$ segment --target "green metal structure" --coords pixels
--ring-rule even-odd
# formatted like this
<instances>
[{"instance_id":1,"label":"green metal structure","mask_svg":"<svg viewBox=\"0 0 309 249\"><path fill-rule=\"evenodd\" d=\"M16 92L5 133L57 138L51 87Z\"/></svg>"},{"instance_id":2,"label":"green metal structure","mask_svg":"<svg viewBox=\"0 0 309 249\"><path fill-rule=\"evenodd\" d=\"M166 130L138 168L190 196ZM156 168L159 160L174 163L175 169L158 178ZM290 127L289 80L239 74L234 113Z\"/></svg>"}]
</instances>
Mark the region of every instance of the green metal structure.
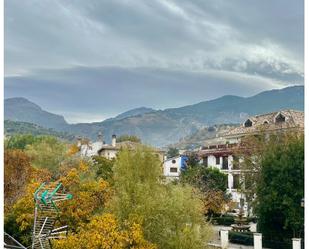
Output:
<instances>
[{"instance_id":1,"label":"green metal structure","mask_svg":"<svg viewBox=\"0 0 309 249\"><path fill-rule=\"evenodd\" d=\"M51 239L62 239L66 238L67 234L67 226L55 228L55 223L58 219L60 211L59 207L56 205L60 202L72 199L73 195L64 193L62 184L60 183L53 187L51 183L50 185L43 183L37 189L34 194L35 209L34 212L34 221L32 239L32 249L52 249Z\"/></svg>"}]
</instances>

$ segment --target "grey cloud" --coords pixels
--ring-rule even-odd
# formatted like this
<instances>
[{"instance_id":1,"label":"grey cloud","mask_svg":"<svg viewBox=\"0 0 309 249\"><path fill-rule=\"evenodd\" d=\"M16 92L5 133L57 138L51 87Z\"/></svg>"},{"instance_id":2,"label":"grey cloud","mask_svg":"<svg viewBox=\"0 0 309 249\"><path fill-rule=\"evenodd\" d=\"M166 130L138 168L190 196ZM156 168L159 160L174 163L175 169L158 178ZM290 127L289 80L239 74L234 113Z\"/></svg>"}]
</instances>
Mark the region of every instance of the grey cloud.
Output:
<instances>
[{"instance_id":1,"label":"grey cloud","mask_svg":"<svg viewBox=\"0 0 309 249\"><path fill-rule=\"evenodd\" d=\"M72 119L77 120L78 112L85 117L87 112L96 117L112 115L129 108L143 105L159 108L171 107L200 101L225 94L249 95L262 90L294 84L304 84L303 33L303 0L261 0L257 1L237 0L232 1L220 0L155 0L151 1L141 0L93 0L89 1L81 0L72 1L68 0L7 0L5 4L5 95L10 96L23 96L31 98L49 109L66 112ZM53 102L55 95L59 101Z\"/></svg>"},{"instance_id":2,"label":"grey cloud","mask_svg":"<svg viewBox=\"0 0 309 249\"><path fill-rule=\"evenodd\" d=\"M189 70L203 70L215 63L224 65L224 60L245 60L254 62L275 61L280 64L285 63L291 70L301 75L303 71L303 1L292 2L287 0L261 1L161 1L123 1L119 0L111 1L50 1L44 0L20 1L12 0L6 2L5 47L6 71L8 75L39 67L47 68L68 67L76 65L97 66L116 65L121 66L156 67Z\"/></svg>"},{"instance_id":3,"label":"grey cloud","mask_svg":"<svg viewBox=\"0 0 309 249\"><path fill-rule=\"evenodd\" d=\"M275 83L265 78L243 74L212 70L198 73L164 70L145 68L119 68L114 67L94 68L79 67L65 70L48 70L38 71L31 76L5 77L5 97L23 96L37 103L45 109L61 114L66 114L65 117L70 121L78 120L77 115L82 115L79 120L83 120L83 114L88 113L89 120L102 120L107 117L115 115L123 111L141 106L147 106L159 109L164 109L168 107L177 107L211 99L227 94L232 94L246 96L254 94L266 89L270 89L282 87L279 82ZM246 83L250 80L250 84Z\"/></svg>"}]
</instances>

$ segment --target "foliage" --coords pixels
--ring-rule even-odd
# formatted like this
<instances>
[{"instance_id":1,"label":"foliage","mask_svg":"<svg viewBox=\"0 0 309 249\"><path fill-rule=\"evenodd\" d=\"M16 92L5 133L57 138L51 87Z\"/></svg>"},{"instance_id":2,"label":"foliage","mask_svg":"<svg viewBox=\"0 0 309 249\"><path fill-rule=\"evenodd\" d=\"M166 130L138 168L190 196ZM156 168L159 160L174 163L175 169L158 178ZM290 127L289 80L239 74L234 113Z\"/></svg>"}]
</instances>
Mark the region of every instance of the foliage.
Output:
<instances>
[{"instance_id":1,"label":"foliage","mask_svg":"<svg viewBox=\"0 0 309 249\"><path fill-rule=\"evenodd\" d=\"M203 195L203 200L205 213L209 215L220 213L224 210L225 206L229 201L229 197L225 193L227 186L227 174L221 173L218 169L214 168L207 168L201 165L197 165L192 157L190 162L189 160L189 165L188 169L181 174L181 182L190 184L200 190Z\"/></svg>"},{"instance_id":2,"label":"foliage","mask_svg":"<svg viewBox=\"0 0 309 249\"><path fill-rule=\"evenodd\" d=\"M36 137L30 134L19 134L11 136L9 138L5 140L5 148L8 149L18 149L23 150L25 149L27 145L31 145L32 144L38 140L38 137Z\"/></svg>"},{"instance_id":3,"label":"foliage","mask_svg":"<svg viewBox=\"0 0 309 249\"><path fill-rule=\"evenodd\" d=\"M171 147L170 147L167 152L167 157L168 159L171 158L175 157L179 155L179 150L177 148Z\"/></svg>"},{"instance_id":4,"label":"foliage","mask_svg":"<svg viewBox=\"0 0 309 249\"><path fill-rule=\"evenodd\" d=\"M11 207L14 202L24 194L25 187L29 182L33 172L32 166L31 168L29 157L21 150L5 150L4 157L4 200L5 210Z\"/></svg>"},{"instance_id":5,"label":"foliage","mask_svg":"<svg viewBox=\"0 0 309 249\"><path fill-rule=\"evenodd\" d=\"M70 156L72 156L76 154L80 151L79 147L75 144L71 144L69 147L68 152L67 150L67 155Z\"/></svg>"},{"instance_id":6,"label":"foliage","mask_svg":"<svg viewBox=\"0 0 309 249\"><path fill-rule=\"evenodd\" d=\"M11 235L25 245L29 245L31 240L31 235L30 237L33 222L34 218L34 209L33 194L35 190L39 185L39 183L29 183L24 194L13 206L9 213L6 216L4 222L4 230L9 231Z\"/></svg>"},{"instance_id":7,"label":"foliage","mask_svg":"<svg viewBox=\"0 0 309 249\"><path fill-rule=\"evenodd\" d=\"M240 147L235 147L234 152L235 157L240 159L239 162L233 162L233 164L239 163L238 164L241 171L240 184L239 190L245 197L249 209L255 205L255 198L257 190L257 184L260 180L261 166L261 162L263 151L266 149L265 144L268 144L268 138L262 135L253 135L242 138L241 145ZM263 134L262 130L260 134Z\"/></svg>"},{"instance_id":8,"label":"foliage","mask_svg":"<svg viewBox=\"0 0 309 249\"><path fill-rule=\"evenodd\" d=\"M73 169L64 177L60 178L60 182L66 187L66 191L72 194L74 198L68 202L64 202L61 207L61 220L64 224L68 224L73 230L84 223L87 223L94 214L102 212L111 195L111 191L107 182L102 179L96 180L94 174L85 162L81 162L79 169Z\"/></svg>"},{"instance_id":9,"label":"foliage","mask_svg":"<svg viewBox=\"0 0 309 249\"><path fill-rule=\"evenodd\" d=\"M56 175L61 163L65 158L67 149L65 144L61 142L61 141L54 137L48 136L43 136L45 137L40 137L40 139L31 145L27 145L25 151L30 158L33 166L37 168L45 168L49 170Z\"/></svg>"},{"instance_id":10,"label":"foliage","mask_svg":"<svg viewBox=\"0 0 309 249\"><path fill-rule=\"evenodd\" d=\"M235 223L235 218L233 216L225 215L221 215L223 216L216 217L212 217L211 220L213 224L220 225L229 226Z\"/></svg>"},{"instance_id":11,"label":"foliage","mask_svg":"<svg viewBox=\"0 0 309 249\"><path fill-rule=\"evenodd\" d=\"M91 249L95 248L100 249L119 249L123 248L146 249L156 249L155 245L148 242L143 238L143 234L140 225L135 223L131 224L126 224L125 229L121 228L118 223L116 218L111 214L104 214L99 216L94 216L88 224L79 229L78 233L69 235L67 239L58 241L55 242L55 249L72 249L70 248L79 249Z\"/></svg>"},{"instance_id":12,"label":"foliage","mask_svg":"<svg viewBox=\"0 0 309 249\"><path fill-rule=\"evenodd\" d=\"M58 182L54 183L62 182L63 186L65 186L66 191L73 194L73 199L69 201L62 203L60 207L62 211L61 214L60 219L63 224L69 225L72 229L76 229L89 221L93 215L102 212L106 203L110 198L111 192L108 183L102 179L96 180L90 169L85 162L81 161L79 165L69 171L68 174L60 178ZM6 218L5 229L9 227L18 225L18 230L11 234L22 237L16 237L27 245L30 239L29 234L31 234L31 230L33 222L33 211L34 209L33 194L35 190L45 179L41 179L29 184L25 193L13 206ZM27 234L28 236L23 236Z\"/></svg>"},{"instance_id":13,"label":"foliage","mask_svg":"<svg viewBox=\"0 0 309 249\"><path fill-rule=\"evenodd\" d=\"M40 136L45 135L52 136L69 141L73 141L75 138L75 136L66 132L62 132L56 131L50 128L46 128L32 123L17 121L8 120L4 120L4 131L6 136L15 136L19 134L30 134L33 136Z\"/></svg>"},{"instance_id":14,"label":"foliage","mask_svg":"<svg viewBox=\"0 0 309 249\"><path fill-rule=\"evenodd\" d=\"M170 248L204 248L209 234L209 228L204 220L202 203L191 187L171 184L163 184L161 178L161 164L159 160L151 151L151 149L145 147L141 147L134 151L124 150L120 152L114 166L114 181L115 194L109 207L116 215L122 224L128 221L140 223L146 239L151 242L157 244L159 248L169 249Z\"/></svg>"},{"instance_id":15,"label":"foliage","mask_svg":"<svg viewBox=\"0 0 309 249\"><path fill-rule=\"evenodd\" d=\"M96 177L101 178L109 182L110 183L112 183L113 173L113 166L115 162L115 158L111 160L100 156L93 156L93 158L92 158L94 163L93 166L96 171Z\"/></svg>"},{"instance_id":16,"label":"foliage","mask_svg":"<svg viewBox=\"0 0 309 249\"><path fill-rule=\"evenodd\" d=\"M263 234L270 235L277 240L285 238L298 237L302 236L304 220L304 211L300 204L301 200L304 196L304 137L293 134L283 135L270 140L266 146L262 153L260 166L261 168L259 179L257 183L256 213L258 217L258 228Z\"/></svg>"},{"instance_id":17,"label":"foliage","mask_svg":"<svg viewBox=\"0 0 309 249\"><path fill-rule=\"evenodd\" d=\"M129 141L139 143L141 143L141 139L138 137L134 135L122 135L116 138L117 143L118 142L122 142Z\"/></svg>"},{"instance_id":18,"label":"foliage","mask_svg":"<svg viewBox=\"0 0 309 249\"><path fill-rule=\"evenodd\" d=\"M236 244L248 245L253 246L253 233L251 232L241 232L229 231L229 241Z\"/></svg>"}]
</instances>

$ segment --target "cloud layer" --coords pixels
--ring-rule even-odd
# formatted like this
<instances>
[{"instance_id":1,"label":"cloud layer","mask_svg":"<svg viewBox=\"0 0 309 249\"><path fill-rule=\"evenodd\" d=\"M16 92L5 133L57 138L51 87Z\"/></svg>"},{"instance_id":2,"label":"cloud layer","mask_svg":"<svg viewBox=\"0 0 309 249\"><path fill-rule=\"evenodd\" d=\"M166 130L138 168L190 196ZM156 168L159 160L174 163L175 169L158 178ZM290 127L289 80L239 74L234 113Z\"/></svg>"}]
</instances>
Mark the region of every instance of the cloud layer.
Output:
<instances>
[{"instance_id":1,"label":"cloud layer","mask_svg":"<svg viewBox=\"0 0 309 249\"><path fill-rule=\"evenodd\" d=\"M122 110L125 103L133 103L130 97L120 95L118 89L134 95L134 88L139 94L135 106L144 105L155 107L171 107L230 93L241 95L248 95L260 90L294 84L303 84L304 63L303 58L303 1L277 0L269 1L265 0L253 1L238 0L232 1L217 0L171 1L166 0L142 1L117 0L109 1L30 0L26 1L12 0L5 2L5 96L15 96L22 94L35 99L50 109L57 109L61 110L61 106L55 108L39 97L43 95L49 96L51 92L63 96L64 102L58 104L63 106L67 103L66 99L80 99L85 91L90 95L83 107L76 102L66 112L69 119L78 113L89 113L95 105L98 91L111 103L111 107L93 114L106 116ZM165 97L156 100L157 93ZM72 93L60 91L71 88ZM181 90L176 89L186 89L186 97ZM109 100L110 95L115 97Z\"/></svg>"}]
</instances>

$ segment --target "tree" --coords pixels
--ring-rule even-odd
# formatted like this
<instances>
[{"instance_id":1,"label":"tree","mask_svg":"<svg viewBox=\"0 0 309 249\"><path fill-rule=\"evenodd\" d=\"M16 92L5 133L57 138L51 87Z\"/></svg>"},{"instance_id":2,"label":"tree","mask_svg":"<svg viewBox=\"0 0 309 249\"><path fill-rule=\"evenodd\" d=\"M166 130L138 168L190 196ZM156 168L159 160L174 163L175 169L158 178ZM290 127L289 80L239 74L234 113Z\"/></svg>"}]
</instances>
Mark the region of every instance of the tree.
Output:
<instances>
[{"instance_id":1,"label":"tree","mask_svg":"<svg viewBox=\"0 0 309 249\"><path fill-rule=\"evenodd\" d=\"M54 186L61 181L67 192L73 195L73 199L59 204L61 210L60 217L60 222L64 225L68 225L75 233L77 229L87 223L94 215L102 213L108 201L111 197L112 192L107 182L102 179L97 180L93 171L84 161L80 161L78 165L70 170L67 174L63 176L57 181L53 182ZM33 214L34 208L33 194L37 188L45 179L34 179L34 181L29 183L22 197L14 204L5 217L5 230L9 231L19 239L26 245L29 245L31 237L31 232L34 216Z\"/></svg>"},{"instance_id":2,"label":"tree","mask_svg":"<svg viewBox=\"0 0 309 249\"><path fill-rule=\"evenodd\" d=\"M93 167L95 168L96 172L96 177L101 178L109 182L110 183L112 183L113 173L113 166L115 162L115 158L111 160L101 156L93 156Z\"/></svg>"},{"instance_id":3,"label":"tree","mask_svg":"<svg viewBox=\"0 0 309 249\"><path fill-rule=\"evenodd\" d=\"M117 142L123 142L128 141L132 142L141 143L141 139L138 137L134 135L122 135L116 138Z\"/></svg>"},{"instance_id":4,"label":"tree","mask_svg":"<svg viewBox=\"0 0 309 249\"><path fill-rule=\"evenodd\" d=\"M172 158L179 155L179 150L177 148L171 147L168 149L167 156L167 158Z\"/></svg>"},{"instance_id":5,"label":"tree","mask_svg":"<svg viewBox=\"0 0 309 249\"><path fill-rule=\"evenodd\" d=\"M65 159L67 150L66 145L56 138L49 136L44 136L34 143L30 145L27 145L25 150L26 154L30 157L32 165L37 168L45 168L51 171L56 176L61 163Z\"/></svg>"},{"instance_id":6,"label":"tree","mask_svg":"<svg viewBox=\"0 0 309 249\"><path fill-rule=\"evenodd\" d=\"M38 140L38 138L30 134L18 134L10 137L6 140L5 141L5 148L8 149L18 149L23 150L25 149L27 145L31 145L32 144Z\"/></svg>"},{"instance_id":7,"label":"tree","mask_svg":"<svg viewBox=\"0 0 309 249\"><path fill-rule=\"evenodd\" d=\"M67 154L69 156L71 156L77 154L80 150L80 148L75 144L71 144L69 147Z\"/></svg>"},{"instance_id":8,"label":"tree","mask_svg":"<svg viewBox=\"0 0 309 249\"><path fill-rule=\"evenodd\" d=\"M227 187L227 175L221 172L215 168L207 168L201 165L197 165L197 161L194 160L194 157L191 157L188 164L188 169L181 173L180 179L182 183L186 183L190 184L198 189L202 193L202 197L204 205L204 210L207 215L217 214L222 212L229 201L229 196L225 194Z\"/></svg>"},{"instance_id":9,"label":"tree","mask_svg":"<svg viewBox=\"0 0 309 249\"><path fill-rule=\"evenodd\" d=\"M29 158L23 151L19 150L5 150L4 157L4 202L6 210L12 206L18 199L24 195L25 188L30 181L33 171L32 167L31 167Z\"/></svg>"},{"instance_id":10,"label":"tree","mask_svg":"<svg viewBox=\"0 0 309 249\"><path fill-rule=\"evenodd\" d=\"M303 236L304 210L300 204L301 200L304 196L304 137L293 134L281 135L273 138L264 146L264 149L261 154L261 158L259 180L257 183L256 202L255 211L258 217L258 229L266 236L270 236L274 239L281 240L288 238Z\"/></svg>"},{"instance_id":11,"label":"tree","mask_svg":"<svg viewBox=\"0 0 309 249\"><path fill-rule=\"evenodd\" d=\"M140 249L155 249L156 247L154 244L150 243L143 238L142 230L140 225L135 223L131 224L126 224L126 227L121 227L118 222L115 216L111 214L103 214L91 218L90 223L86 224L79 229L78 233L73 234L69 235L67 239L63 240L55 241L54 244L55 249L94 249L92 248L103 249L107 248L114 249L125 249L129 248Z\"/></svg>"},{"instance_id":12,"label":"tree","mask_svg":"<svg viewBox=\"0 0 309 249\"><path fill-rule=\"evenodd\" d=\"M204 220L203 213L203 203L190 186L186 185L163 184L161 176L162 174L161 164L159 160L149 148L145 147L141 147L134 151L124 150L120 151L114 166L114 185L115 193L108 208L117 215L116 216L122 224L133 221L141 225L146 239L151 242L157 244L159 248L169 249L170 248L194 248L204 248L210 233L209 228Z\"/></svg>"}]
</instances>

